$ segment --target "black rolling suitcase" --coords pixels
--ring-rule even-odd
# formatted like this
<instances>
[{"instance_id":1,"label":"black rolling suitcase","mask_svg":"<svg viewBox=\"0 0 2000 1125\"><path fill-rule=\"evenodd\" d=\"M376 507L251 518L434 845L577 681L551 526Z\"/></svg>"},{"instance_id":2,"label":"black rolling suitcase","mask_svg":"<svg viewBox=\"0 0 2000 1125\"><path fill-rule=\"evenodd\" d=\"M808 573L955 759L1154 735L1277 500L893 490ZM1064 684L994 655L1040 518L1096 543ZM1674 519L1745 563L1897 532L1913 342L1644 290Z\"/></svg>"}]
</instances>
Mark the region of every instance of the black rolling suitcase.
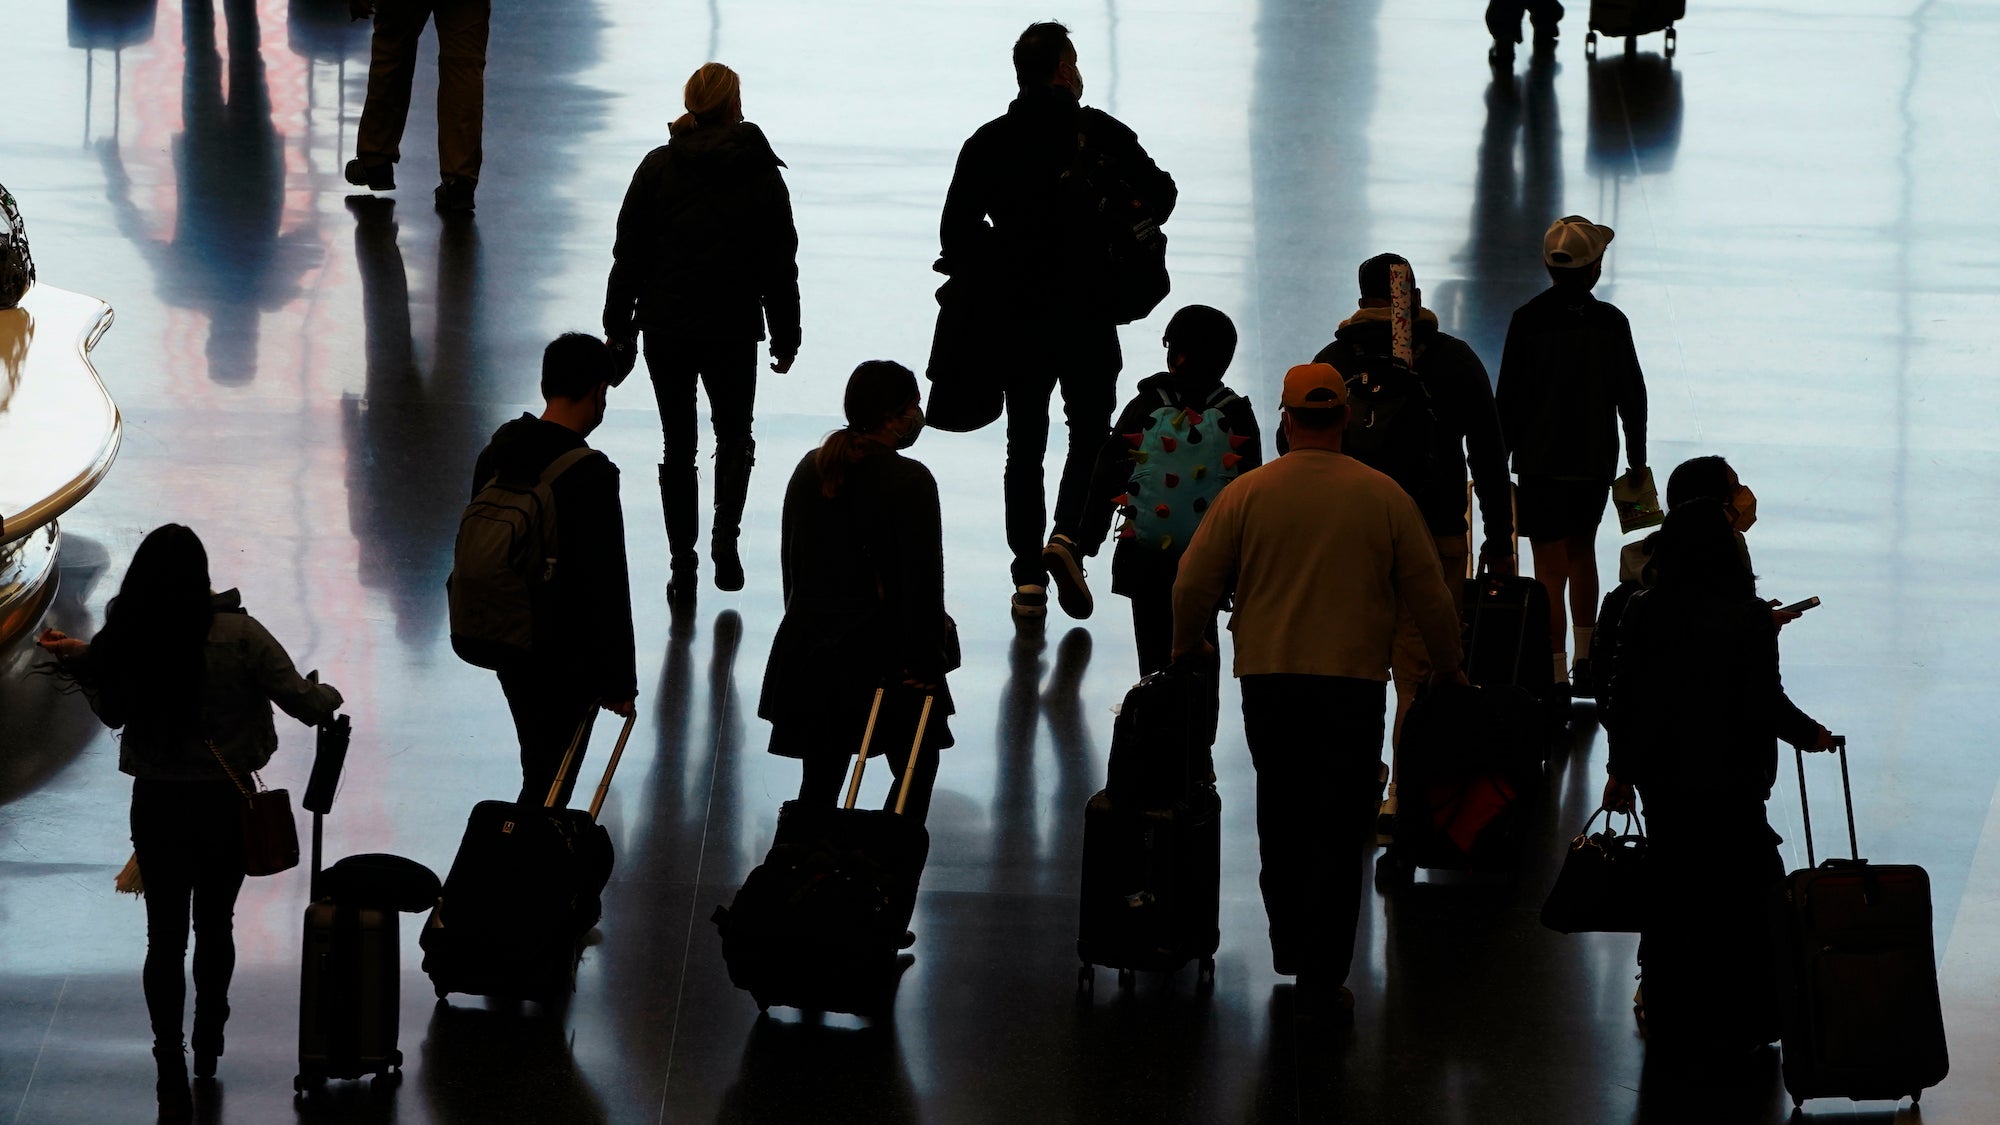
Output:
<instances>
[{"instance_id":1,"label":"black rolling suitcase","mask_svg":"<svg viewBox=\"0 0 2000 1125\"><path fill-rule=\"evenodd\" d=\"M438 901L422 931L423 965L440 1000L451 992L556 1003L571 993L583 939L600 918L602 893L615 863L610 836L596 820L635 721L627 717L588 811L555 807L563 780L578 760L588 725L580 724L543 807L491 800L475 805Z\"/></svg>"},{"instance_id":2,"label":"black rolling suitcase","mask_svg":"<svg viewBox=\"0 0 2000 1125\"><path fill-rule=\"evenodd\" d=\"M781 808L773 845L762 863L752 871L729 905L713 911L731 983L750 993L761 1011L774 1005L887 1019L893 1010L900 952L910 944L908 931L930 845L926 826L902 813L935 700L924 696L894 812L854 807L886 693L877 689L843 807L827 808L788 800Z\"/></svg>"},{"instance_id":3,"label":"black rolling suitcase","mask_svg":"<svg viewBox=\"0 0 2000 1125\"><path fill-rule=\"evenodd\" d=\"M402 857L379 855L350 856L322 872L323 819L331 807L345 759L350 728L346 715L320 727L317 755L302 805L313 813L311 855L311 898L304 917L299 1028L299 1069L294 1082L294 1091L304 1094L327 1080L399 1075L404 1057L398 1048L400 1005L400 946L398 912L424 910L435 901L439 884L430 869Z\"/></svg>"},{"instance_id":4,"label":"black rolling suitcase","mask_svg":"<svg viewBox=\"0 0 2000 1125\"><path fill-rule=\"evenodd\" d=\"M1417 868L1512 874L1532 826L1530 814L1541 788L1544 742L1541 705L1526 691L1513 687L1474 687L1423 691L1406 714L1398 754L1399 784L1394 841L1376 861L1377 888L1389 893L1411 882Z\"/></svg>"},{"instance_id":5,"label":"black rolling suitcase","mask_svg":"<svg viewBox=\"0 0 2000 1125\"><path fill-rule=\"evenodd\" d=\"M1787 938L1780 956L1784 1001L1783 1080L1797 1108L1811 1097L1844 1097L1854 1100L1919 1100L1923 1090L1944 1080L1949 1068L1937 975L1929 875L1921 866L1872 864L1858 856L1844 738L1837 741L1850 839L1850 857L1815 864L1802 751L1796 752L1809 867L1789 874L1784 893Z\"/></svg>"},{"instance_id":6,"label":"black rolling suitcase","mask_svg":"<svg viewBox=\"0 0 2000 1125\"><path fill-rule=\"evenodd\" d=\"M1677 33L1673 25L1686 15L1686 0L1590 0L1588 18L1588 32L1585 43L1587 54L1596 55L1599 35L1627 40L1627 50L1635 49L1637 36L1665 32L1665 56L1672 59L1677 49Z\"/></svg>"}]
</instances>

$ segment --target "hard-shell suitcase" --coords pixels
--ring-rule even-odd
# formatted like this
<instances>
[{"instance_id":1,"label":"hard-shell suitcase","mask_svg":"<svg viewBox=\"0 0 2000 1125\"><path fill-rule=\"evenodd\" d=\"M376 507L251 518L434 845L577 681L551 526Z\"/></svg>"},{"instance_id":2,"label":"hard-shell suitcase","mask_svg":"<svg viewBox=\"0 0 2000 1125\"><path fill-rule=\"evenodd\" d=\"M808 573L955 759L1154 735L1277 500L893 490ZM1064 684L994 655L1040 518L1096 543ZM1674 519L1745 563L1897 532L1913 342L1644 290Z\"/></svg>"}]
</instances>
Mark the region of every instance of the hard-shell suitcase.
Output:
<instances>
[{"instance_id":1,"label":"hard-shell suitcase","mask_svg":"<svg viewBox=\"0 0 2000 1125\"><path fill-rule=\"evenodd\" d=\"M899 952L910 944L909 929L930 844L926 826L903 813L935 699L925 696L893 812L854 807L886 692L878 687L842 808L824 808L788 800L781 808L773 845L762 864L753 870L728 907L718 906L711 916L722 939L724 959L733 985L751 993L761 1012L773 1005L886 1019L893 1011Z\"/></svg>"},{"instance_id":2,"label":"hard-shell suitcase","mask_svg":"<svg viewBox=\"0 0 2000 1125\"><path fill-rule=\"evenodd\" d=\"M1450 687L1421 693L1406 715L1398 755L1399 783L1394 843L1376 860L1377 886L1388 893L1410 883L1417 868L1512 873L1531 827L1529 814L1541 789L1543 744L1540 703L1524 689L1509 686Z\"/></svg>"},{"instance_id":3,"label":"hard-shell suitcase","mask_svg":"<svg viewBox=\"0 0 2000 1125\"><path fill-rule=\"evenodd\" d=\"M610 836L596 820L635 721L627 717L588 811L556 807L562 784L580 754L589 723L580 724L542 807L490 800L475 805L436 906L422 930L423 966L440 1000L452 992L551 1002L571 993L584 938L600 917L602 893L615 863Z\"/></svg>"},{"instance_id":4,"label":"hard-shell suitcase","mask_svg":"<svg viewBox=\"0 0 2000 1125\"><path fill-rule=\"evenodd\" d=\"M1094 965L1117 969L1120 987L1130 987L1136 971L1177 972L1190 961L1199 960L1198 984L1212 986L1215 968L1214 954L1219 946L1220 798L1213 784L1195 786L1183 802L1163 808L1116 801L1108 789L1093 796L1086 807L1078 943L1080 991L1094 988Z\"/></svg>"},{"instance_id":5,"label":"hard-shell suitcase","mask_svg":"<svg viewBox=\"0 0 2000 1125\"><path fill-rule=\"evenodd\" d=\"M1922 1091L1942 1081L1949 1069L1937 974L1929 877L1920 866L1872 864L1858 856L1844 738L1837 740L1850 839L1850 857L1815 864L1802 751L1796 751L1809 866L1789 874L1785 889L1786 942L1780 957L1784 1003L1783 1080L1797 1107L1815 1097L1919 1101Z\"/></svg>"},{"instance_id":6,"label":"hard-shell suitcase","mask_svg":"<svg viewBox=\"0 0 2000 1125\"><path fill-rule=\"evenodd\" d=\"M1586 54L1595 55L1599 35L1626 39L1628 50L1636 46L1636 37L1657 32L1665 32L1665 56L1671 58L1677 51L1677 33L1673 24L1686 16L1686 0L1590 0L1586 44Z\"/></svg>"}]
</instances>

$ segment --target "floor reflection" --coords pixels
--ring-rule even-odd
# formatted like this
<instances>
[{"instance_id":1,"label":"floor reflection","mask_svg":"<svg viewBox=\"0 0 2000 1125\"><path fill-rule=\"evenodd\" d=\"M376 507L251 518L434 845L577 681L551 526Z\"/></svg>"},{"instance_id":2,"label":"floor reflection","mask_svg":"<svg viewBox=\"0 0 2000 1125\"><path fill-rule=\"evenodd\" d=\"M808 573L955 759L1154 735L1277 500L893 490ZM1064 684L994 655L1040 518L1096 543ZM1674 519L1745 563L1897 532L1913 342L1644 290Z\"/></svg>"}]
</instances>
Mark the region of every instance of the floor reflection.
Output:
<instances>
[{"instance_id":1,"label":"floor reflection","mask_svg":"<svg viewBox=\"0 0 2000 1125\"><path fill-rule=\"evenodd\" d=\"M736 1078L723 1098L716 1122L749 1125L791 1121L880 1123L894 1125L921 1121L911 1079L894 1030L888 1027L836 1027L813 1021L793 1022L765 1017L753 1021Z\"/></svg>"},{"instance_id":2,"label":"floor reflection","mask_svg":"<svg viewBox=\"0 0 2000 1125\"><path fill-rule=\"evenodd\" d=\"M1670 173L1680 141L1683 111L1682 76L1673 61L1653 52L1619 52L1599 56L1588 63L1588 124L1584 169L1600 181L1600 205L1592 218L1617 228L1621 223L1623 185L1641 176Z\"/></svg>"},{"instance_id":3,"label":"floor reflection","mask_svg":"<svg viewBox=\"0 0 2000 1125\"><path fill-rule=\"evenodd\" d=\"M534 1006L491 1002L493 1007L459 1007L441 1003L435 1008L421 1051L420 1085L435 1122L498 1122L522 1120L524 1106L533 1106L534 1119L568 1125L600 1125L608 1120L604 1106L572 1056L568 1030L561 1019Z\"/></svg>"}]
</instances>

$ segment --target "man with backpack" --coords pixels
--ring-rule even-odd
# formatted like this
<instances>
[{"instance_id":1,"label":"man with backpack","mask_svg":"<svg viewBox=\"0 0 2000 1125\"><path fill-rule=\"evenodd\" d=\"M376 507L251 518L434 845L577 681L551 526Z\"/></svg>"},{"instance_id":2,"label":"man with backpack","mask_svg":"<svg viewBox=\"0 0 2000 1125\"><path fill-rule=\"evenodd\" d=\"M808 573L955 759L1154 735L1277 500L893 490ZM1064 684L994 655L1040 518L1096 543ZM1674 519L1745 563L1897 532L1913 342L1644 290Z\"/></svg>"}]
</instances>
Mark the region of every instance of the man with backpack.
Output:
<instances>
[{"instance_id":1,"label":"man with backpack","mask_svg":"<svg viewBox=\"0 0 2000 1125\"><path fill-rule=\"evenodd\" d=\"M539 417L526 413L500 427L476 459L471 499L460 524L449 591L452 644L462 659L496 671L517 730L523 779L519 803L542 805L573 740L579 756L559 790L559 804L567 805L597 707L629 718L636 698L635 646L617 467L584 440L603 421L615 360L604 341L581 333L565 333L544 350L541 379L545 409Z\"/></svg>"},{"instance_id":2,"label":"man with backpack","mask_svg":"<svg viewBox=\"0 0 2000 1125\"><path fill-rule=\"evenodd\" d=\"M1074 542L1059 536L1057 541L1078 558L1095 554L1110 533L1114 514L1123 517L1112 561L1112 591L1130 599L1141 677L1166 668L1171 662L1174 583L1182 554L1208 507L1226 484L1262 463L1261 439L1251 402L1221 383L1239 339L1229 316L1207 305L1190 305L1176 312L1164 332L1168 369L1142 381L1134 398L1124 407L1099 453L1082 531Z\"/></svg>"},{"instance_id":3,"label":"man with backpack","mask_svg":"<svg viewBox=\"0 0 2000 1125\"><path fill-rule=\"evenodd\" d=\"M1411 350L1407 367L1393 354L1391 271L1411 268L1402 256L1385 252L1362 262L1358 270L1360 305L1313 360L1337 368L1350 383L1366 377L1374 394L1369 416L1348 433L1345 452L1398 480L1416 502L1432 535L1456 612L1463 616L1463 575L1468 551L1466 492L1468 469L1478 496L1485 537L1478 554L1481 568L1504 575L1515 573L1512 503L1505 449L1488 374L1476 353L1464 342L1440 330L1437 315L1423 306L1411 272ZM1393 665L1396 706L1391 747L1399 743L1402 719L1432 668L1413 617L1407 607L1399 613ZM1379 834L1386 837L1397 807L1393 767L1381 813Z\"/></svg>"},{"instance_id":4,"label":"man with backpack","mask_svg":"<svg viewBox=\"0 0 2000 1125\"><path fill-rule=\"evenodd\" d=\"M1004 115L979 128L961 149L940 222L941 245L954 279L963 277L996 296L993 337L1003 342L1007 423L1004 486L1006 536L1012 555L1012 613L1017 619L1038 620L1047 614L1047 585L1053 573L1066 614L1086 619L1093 609L1075 544L1094 498L1089 491L1098 448L1115 404L1117 378L1122 362L1116 325L1133 317L1116 305L1110 227L1096 205L1108 201L1114 178L1128 243L1141 228L1153 235L1171 213L1178 194L1172 178L1153 162L1130 129L1104 112L1079 105L1084 87L1067 27L1050 21L1027 27L1012 50L1019 94ZM1044 484L1050 399L1060 387L1069 440L1051 525Z\"/></svg>"}]
</instances>

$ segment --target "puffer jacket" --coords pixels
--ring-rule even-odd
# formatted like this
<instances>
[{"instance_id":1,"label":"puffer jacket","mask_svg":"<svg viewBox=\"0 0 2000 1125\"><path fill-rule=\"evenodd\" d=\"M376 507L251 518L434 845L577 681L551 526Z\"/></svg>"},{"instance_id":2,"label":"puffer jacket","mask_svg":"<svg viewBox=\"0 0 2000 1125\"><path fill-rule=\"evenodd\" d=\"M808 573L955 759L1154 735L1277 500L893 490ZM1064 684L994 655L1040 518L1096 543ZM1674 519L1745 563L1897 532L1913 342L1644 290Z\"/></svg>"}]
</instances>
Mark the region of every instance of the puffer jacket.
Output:
<instances>
[{"instance_id":1,"label":"puffer jacket","mask_svg":"<svg viewBox=\"0 0 2000 1125\"><path fill-rule=\"evenodd\" d=\"M684 128L646 156L635 173L620 212L603 316L604 331L613 338L628 338L638 331L658 331L686 341L764 340L767 321L773 356L784 359L797 355L801 339L796 230L780 160L757 125L743 122Z\"/></svg>"},{"instance_id":2,"label":"puffer jacket","mask_svg":"<svg viewBox=\"0 0 2000 1125\"><path fill-rule=\"evenodd\" d=\"M89 651L64 663L65 670L74 675L94 711L107 727L121 729L119 770L138 779L183 781L223 780L228 776L215 757L218 752L238 774L265 767L279 746L271 705L310 726L330 719L344 702L335 687L301 677L282 645L242 607L240 594L233 589L213 596L213 615L206 643L201 730L193 732L166 732L150 721L150 716L132 713L129 704L95 677Z\"/></svg>"}]
</instances>

